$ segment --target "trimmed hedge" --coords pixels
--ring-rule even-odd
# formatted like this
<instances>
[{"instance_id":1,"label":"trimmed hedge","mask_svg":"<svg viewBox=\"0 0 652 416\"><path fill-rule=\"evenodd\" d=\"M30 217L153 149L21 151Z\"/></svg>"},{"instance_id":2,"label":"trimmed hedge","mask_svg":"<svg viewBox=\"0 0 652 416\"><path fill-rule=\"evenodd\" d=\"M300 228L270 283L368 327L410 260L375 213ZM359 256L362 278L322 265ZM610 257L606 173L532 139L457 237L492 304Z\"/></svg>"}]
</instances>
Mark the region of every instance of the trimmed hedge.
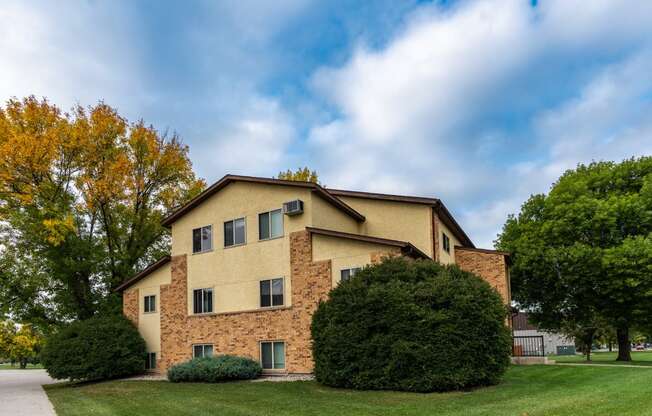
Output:
<instances>
[{"instance_id":1,"label":"trimmed hedge","mask_svg":"<svg viewBox=\"0 0 652 416\"><path fill-rule=\"evenodd\" d=\"M41 361L50 376L59 379L81 380L88 381L124 377L142 373L144 369L146 354L146 344L134 325L121 315L116 316L98 316L87 320L74 322L47 339L41 354Z\"/></svg>"},{"instance_id":2,"label":"trimmed hedge","mask_svg":"<svg viewBox=\"0 0 652 416\"><path fill-rule=\"evenodd\" d=\"M203 382L214 383L233 380L246 380L256 378L260 376L262 369L259 363L249 358L229 355L220 355L212 357L196 358L184 363L172 366L167 373L169 381L174 382Z\"/></svg>"},{"instance_id":3,"label":"trimmed hedge","mask_svg":"<svg viewBox=\"0 0 652 416\"><path fill-rule=\"evenodd\" d=\"M498 293L484 280L455 266L444 266L432 261L411 261L401 258L394 258L366 268L331 291L329 299L319 305L312 322L313 351L316 380L328 386L361 389L379 389L423 392L455 390L498 383L509 365L511 352L510 331L506 325L507 309Z\"/></svg>"}]
</instances>

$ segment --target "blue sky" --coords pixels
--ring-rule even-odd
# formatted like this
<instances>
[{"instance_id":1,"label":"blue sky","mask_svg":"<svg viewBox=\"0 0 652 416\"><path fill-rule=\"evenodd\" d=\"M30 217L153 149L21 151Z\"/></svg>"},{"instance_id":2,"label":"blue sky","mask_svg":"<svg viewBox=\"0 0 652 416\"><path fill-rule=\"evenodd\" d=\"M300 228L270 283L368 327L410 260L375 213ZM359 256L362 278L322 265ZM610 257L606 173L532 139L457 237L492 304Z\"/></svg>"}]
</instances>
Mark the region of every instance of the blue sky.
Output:
<instances>
[{"instance_id":1,"label":"blue sky","mask_svg":"<svg viewBox=\"0 0 652 416\"><path fill-rule=\"evenodd\" d=\"M156 2L152 1L79 1L45 2L8 0L0 3L0 100L32 94L46 97L66 110L75 104L90 105L102 99L133 121L142 118L162 130L176 131L188 145L196 171L210 183L227 173L273 176L283 169L306 165L318 170L325 185L332 187L441 197L478 246L490 247L503 222L532 193L544 192L564 170L592 160L615 160L652 153L652 2L553 0L438 1L313 1L309 0Z\"/></svg>"}]
</instances>

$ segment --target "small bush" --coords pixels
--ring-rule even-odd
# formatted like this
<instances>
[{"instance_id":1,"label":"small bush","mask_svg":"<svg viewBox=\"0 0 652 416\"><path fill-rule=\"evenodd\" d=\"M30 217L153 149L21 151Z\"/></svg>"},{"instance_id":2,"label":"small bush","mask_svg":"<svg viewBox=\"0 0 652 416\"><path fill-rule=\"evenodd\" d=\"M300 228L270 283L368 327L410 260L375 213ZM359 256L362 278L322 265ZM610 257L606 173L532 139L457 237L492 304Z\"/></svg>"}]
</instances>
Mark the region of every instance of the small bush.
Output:
<instances>
[{"instance_id":1,"label":"small bush","mask_svg":"<svg viewBox=\"0 0 652 416\"><path fill-rule=\"evenodd\" d=\"M41 361L50 376L59 379L81 380L88 381L130 376L144 371L146 352L146 344L136 328L130 321L121 316L95 317L87 320L74 322L47 339L41 354Z\"/></svg>"},{"instance_id":2,"label":"small bush","mask_svg":"<svg viewBox=\"0 0 652 416\"><path fill-rule=\"evenodd\" d=\"M313 351L316 380L329 386L360 389L383 389L422 392L455 390L497 383L508 367L511 351L510 331L505 324L507 309L496 291L482 279L455 266L444 266L432 261L413 261L397 258L363 269L353 278L338 285L330 294L329 299L319 305L312 322Z\"/></svg>"},{"instance_id":3,"label":"small bush","mask_svg":"<svg viewBox=\"0 0 652 416\"><path fill-rule=\"evenodd\" d=\"M257 378L261 375L262 369L259 363L249 358L227 355L220 355L214 357L196 358L184 363L172 366L167 373L169 381L174 382L204 382L213 383L234 380L244 380Z\"/></svg>"}]
</instances>

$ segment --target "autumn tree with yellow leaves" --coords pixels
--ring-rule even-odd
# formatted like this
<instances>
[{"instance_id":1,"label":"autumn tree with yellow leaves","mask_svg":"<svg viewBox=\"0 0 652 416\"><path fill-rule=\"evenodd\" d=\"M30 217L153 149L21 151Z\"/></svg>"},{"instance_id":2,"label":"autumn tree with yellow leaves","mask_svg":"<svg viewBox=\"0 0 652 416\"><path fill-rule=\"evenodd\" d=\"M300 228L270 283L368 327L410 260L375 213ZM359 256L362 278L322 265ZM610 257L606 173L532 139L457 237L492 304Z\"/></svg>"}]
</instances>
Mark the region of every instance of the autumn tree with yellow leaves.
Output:
<instances>
[{"instance_id":1,"label":"autumn tree with yellow leaves","mask_svg":"<svg viewBox=\"0 0 652 416\"><path fill-rule=\"evenodd\" d=\"M11 99L0 110L0 275L0 313L10 313L18 319L51 324L71 319L85 319L104 309L118 310L119 296L111 290L149 263L169 252L169 231L160 225L161 220L174 209L199 193L205 185L193 172L187 148L176 135L162 134L142 121L130 123L113 108L101 102L89 108L75 107L71 113L65 113L45 99L39 100L32 96L21 100Z\"/></svg>"}]
</instances>

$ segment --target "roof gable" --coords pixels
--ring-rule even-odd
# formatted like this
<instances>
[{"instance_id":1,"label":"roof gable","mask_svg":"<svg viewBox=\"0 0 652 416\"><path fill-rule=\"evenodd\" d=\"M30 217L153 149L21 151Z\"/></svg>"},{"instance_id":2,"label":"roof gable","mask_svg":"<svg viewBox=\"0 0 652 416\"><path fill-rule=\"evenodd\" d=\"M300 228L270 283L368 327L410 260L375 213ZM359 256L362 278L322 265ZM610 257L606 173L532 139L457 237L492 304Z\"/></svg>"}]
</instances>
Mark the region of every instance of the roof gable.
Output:
<instances>
[{"instance_id":1,"label":"roof gable","mask_svg":"<svg viewBox=\"0 0 652 416\"><path fill-rule=\"evenodd\" d=\"M233 175L226 175L183 206L167 217L162 221L162 225L169 227L180 218L188 213L193 209L231 183L236 182L244 182L262 184L288 186L303 188L310 190L330 204L359 222L364 222L366 217L333 195L327 190L316 183L308 182L292 181L267 178Z\"/></svg>"}]
</instances>

